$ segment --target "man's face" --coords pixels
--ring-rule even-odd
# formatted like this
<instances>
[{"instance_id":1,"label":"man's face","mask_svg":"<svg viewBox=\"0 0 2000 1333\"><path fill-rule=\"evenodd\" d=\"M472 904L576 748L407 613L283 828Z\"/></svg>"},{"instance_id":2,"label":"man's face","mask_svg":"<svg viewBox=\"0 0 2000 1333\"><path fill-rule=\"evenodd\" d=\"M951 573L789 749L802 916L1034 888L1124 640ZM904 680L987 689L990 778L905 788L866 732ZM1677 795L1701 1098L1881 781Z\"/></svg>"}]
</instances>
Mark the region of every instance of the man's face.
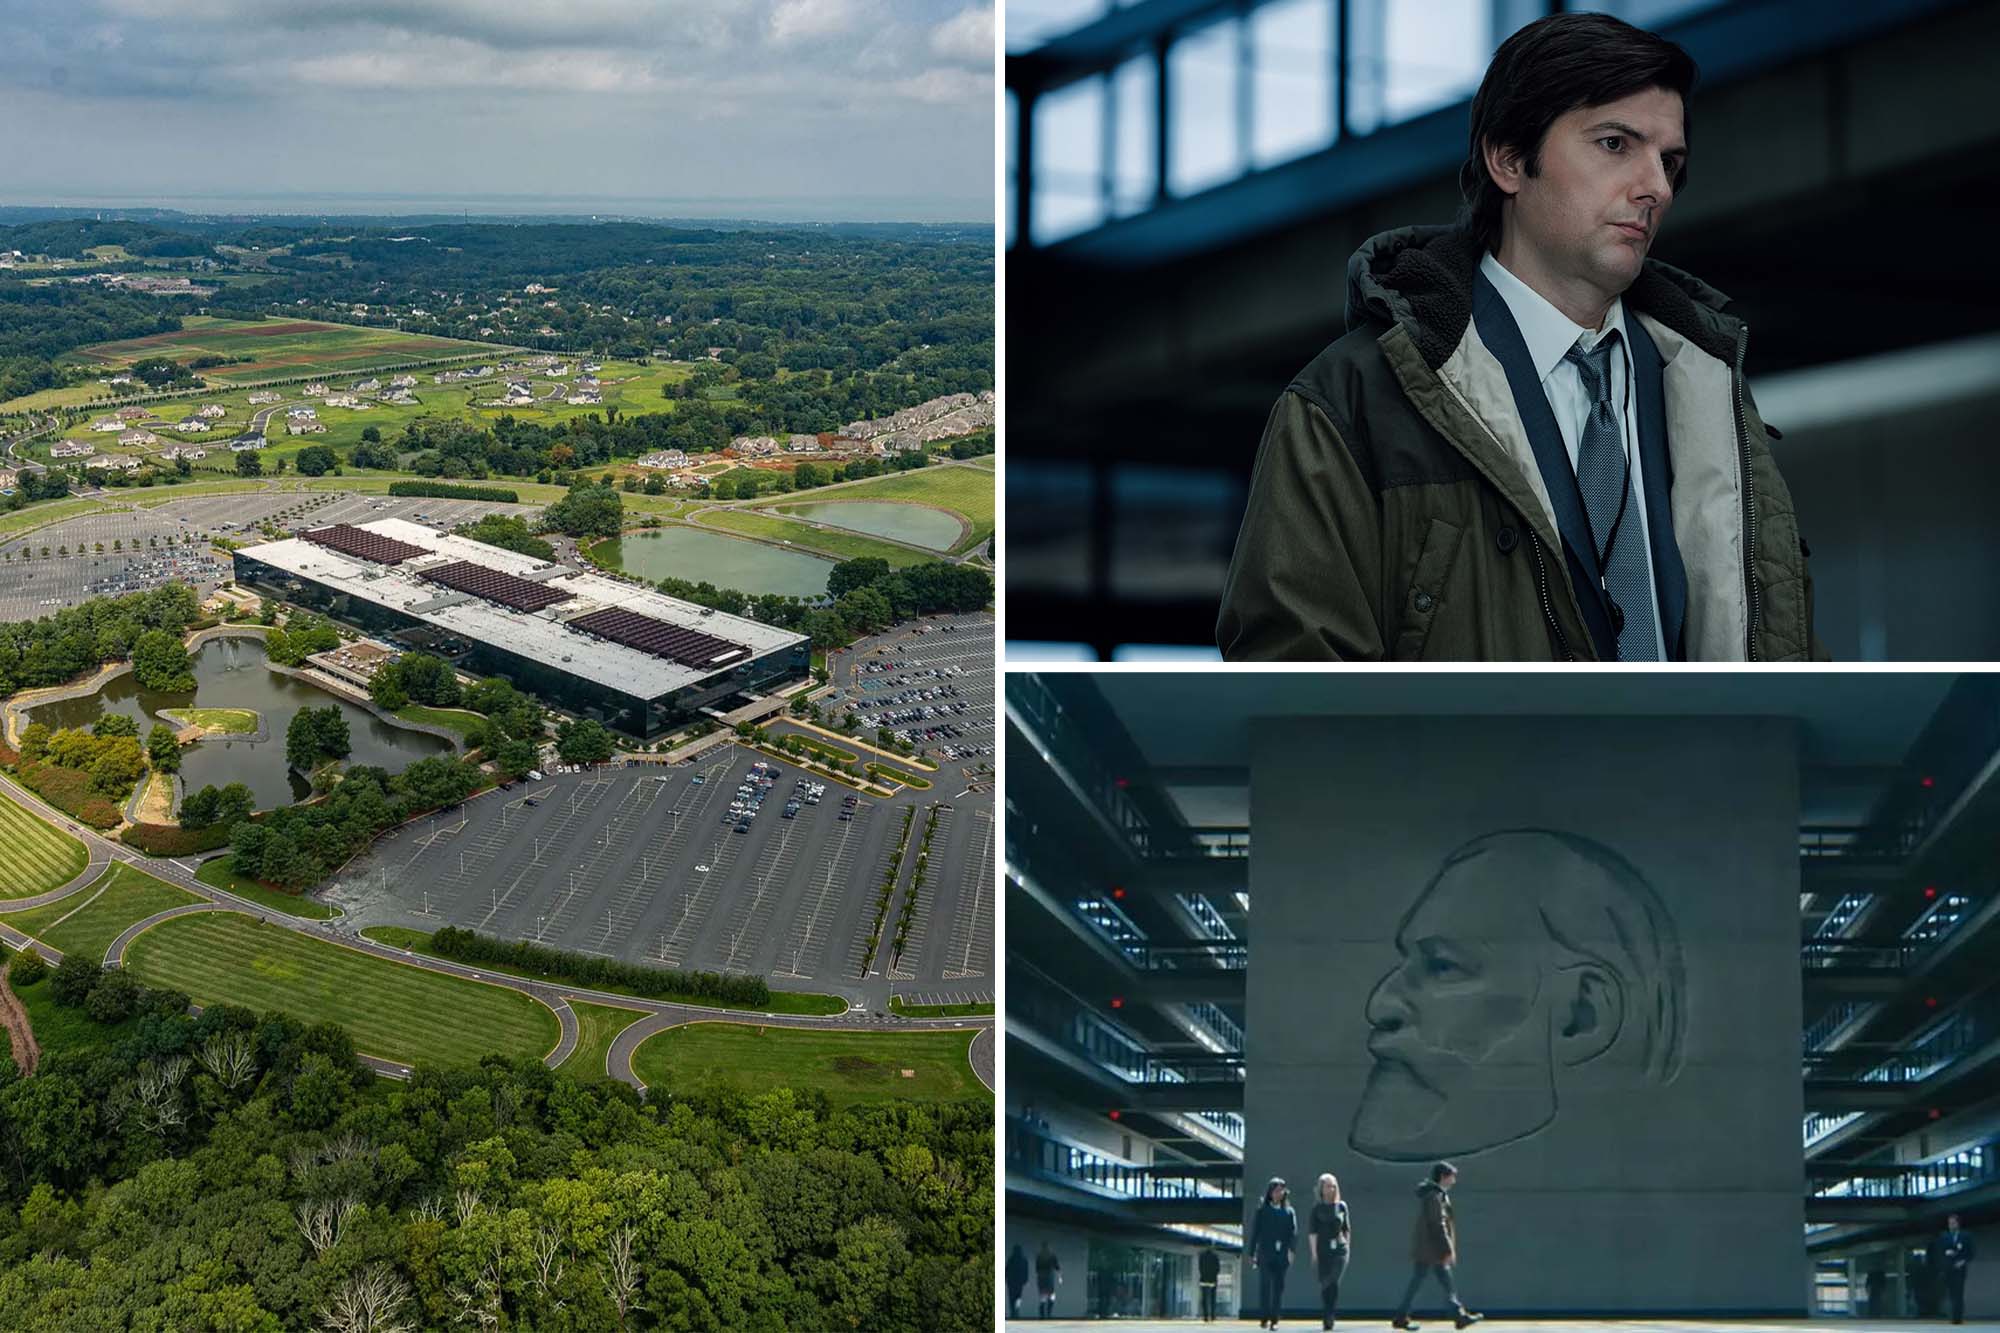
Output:
<instances>
[{"instance_id":1,"label":"man's face","mask_svg":"<svg viewBox=\"0 0 2000 1333\"><path fill-rule=\"evenodd\" d=\"M1636 279L1673 199L1672 183L1686 154L1682 102L1677 93L1651 88L1618 101L1566 112L1549 128L1541 148L1539 176L1515 175L1512 242L1529 250L1540 269L1561 281L1584 284L1608 298L1623 292Z\"/></svg>"},{"instance_id":2,"label":"man's face","mask_svg":"<svg viewBox=\"0 0 2000 1333\"><path fill-rule=\"evenodd\" d=\"M1368 1002L1369 1050L1375 1059L1349 1141L1357 1151L1382 1160L1424 1160L1460 1155L1520 1138L1550 1121L1555 1107L1543 966L1549 938L1536 910L1533 877L1549 873L1551 852L1539 843L1492 848L1452 867L1436 882L1406 921L1396 940L1402 962L1379 982Z\"/></svg>"}]
</instances>

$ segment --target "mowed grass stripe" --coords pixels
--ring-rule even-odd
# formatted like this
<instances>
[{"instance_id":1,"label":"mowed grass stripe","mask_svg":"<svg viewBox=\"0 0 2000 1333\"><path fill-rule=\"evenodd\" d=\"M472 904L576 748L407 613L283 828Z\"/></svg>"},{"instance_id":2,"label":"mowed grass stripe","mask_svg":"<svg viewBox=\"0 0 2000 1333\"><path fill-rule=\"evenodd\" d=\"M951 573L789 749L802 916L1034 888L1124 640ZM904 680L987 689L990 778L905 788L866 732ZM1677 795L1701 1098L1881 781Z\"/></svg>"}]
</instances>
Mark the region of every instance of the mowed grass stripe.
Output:
<instances>
[{"instance_id":1,"label":"mowed grass stripe","mask_svg":"<svg viewBox=\"0 0 2000 1333\"><path fill-rule=\"evenodd\" d=\"M630 1025L647 1017L647 1012L584 1002L572 999L569 1004L578 1021L579 1031L578 1045L570 1057L558 1068L585 1081L603 1081L607 1076L606 1067L609 1050L618 1033Z\"/></svg>"},{"instance_id":2,"label":"mowed grass stripe","mask_svg":"<svg viewBox=\"0 0 2000 1333\"><path fill-rule=\"evenodd\" d=\"M362 1053L406 1063L471 1063L487 1053L542 1059L554 1048L560 1027L552 1010L519 992L426 971L309 938L232 913L195 914L165 922L142 934L127 951L126 966L144 981L185 991L199 1004L229 1003L260 1011L281 1011L307 1022L331 1021L346 1027Z\"/></svg>"},{"instance_id":3,"label":"mowed grass stripe","mask_svg":"<svg viewBox=\"0 0 2000 1333\"><path fill-rule=\"evenodd\" d=\"M122 863L113 867L84 890L49 905L6 917L6 923L66 953L76 952L100 962L109 946L125 928L158 912L200 900L192 894Z\"/></svg>"},{"instance_id":4,"label":"mowed grass stripe","mask_svg":"<svg viewBox=\"0 0 2000 1333\"><path fill-rule=\"evenodd\" d=\"M633 1055L634 1072L652 1089L681 1094L717 1087L757 1096L783 1087L824 1092L833 1106L900 1101L938 1101L991 1095L974 1075L968 1059L973 1030L935 1032L775 1028L724 1022L697 1022L666 1029L646 1039Z\"/></svg>"},{"instance_id":5,"label":"mowed grass stripe","mask_svg":"<svg viewBox=\"0 0 2000 1333\"><path fill-rule=\"evenodd\" d=\"M46 823L9 798L0 795L0 900L27 897L62 886L82 871L88 858L83 844L65 832Z\"/></svg>"}]
</instances>

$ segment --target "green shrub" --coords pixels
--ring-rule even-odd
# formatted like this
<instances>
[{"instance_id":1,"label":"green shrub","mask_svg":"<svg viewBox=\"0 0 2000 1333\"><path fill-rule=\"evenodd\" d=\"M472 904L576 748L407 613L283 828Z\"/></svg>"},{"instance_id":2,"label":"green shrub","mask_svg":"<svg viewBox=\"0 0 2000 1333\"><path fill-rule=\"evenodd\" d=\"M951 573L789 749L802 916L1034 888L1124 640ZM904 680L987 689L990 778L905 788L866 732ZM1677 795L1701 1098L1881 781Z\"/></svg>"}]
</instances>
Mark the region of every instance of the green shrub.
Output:
<instances>
[{"instance_id":1,"label":"green shrub","mask_svg":"<svg viewBox=\"0 0 2000 1333\"><path fill-rule=\"evenodd\" d=\"M10 980L16 986L28 986L38 982L48 975L50 969L45 959L33 949L28 949L15 956L10 971Z\"/></svg>"}]
</instances>

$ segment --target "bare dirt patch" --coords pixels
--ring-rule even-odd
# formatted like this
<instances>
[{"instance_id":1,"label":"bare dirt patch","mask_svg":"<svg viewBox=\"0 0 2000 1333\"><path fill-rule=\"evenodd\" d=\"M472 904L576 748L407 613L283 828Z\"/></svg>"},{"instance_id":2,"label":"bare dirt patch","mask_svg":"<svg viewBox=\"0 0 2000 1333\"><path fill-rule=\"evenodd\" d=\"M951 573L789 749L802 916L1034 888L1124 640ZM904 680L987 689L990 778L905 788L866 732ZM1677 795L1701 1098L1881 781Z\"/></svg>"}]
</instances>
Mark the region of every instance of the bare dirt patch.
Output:
<instances>
[{"instance_id":1,"label":"bare dirt patch","mask_svg":"<svg viewBox=\"0 0 2000 1333\"><path fill-rule=\"evenodd\" d=\"M24 1076L33 1074L39 1061L39 1051L27 1013L8 983L11 962L0 966L0 1024L6 1030L13 1059L18 1070Z\"/></svg>"}]
</instances>

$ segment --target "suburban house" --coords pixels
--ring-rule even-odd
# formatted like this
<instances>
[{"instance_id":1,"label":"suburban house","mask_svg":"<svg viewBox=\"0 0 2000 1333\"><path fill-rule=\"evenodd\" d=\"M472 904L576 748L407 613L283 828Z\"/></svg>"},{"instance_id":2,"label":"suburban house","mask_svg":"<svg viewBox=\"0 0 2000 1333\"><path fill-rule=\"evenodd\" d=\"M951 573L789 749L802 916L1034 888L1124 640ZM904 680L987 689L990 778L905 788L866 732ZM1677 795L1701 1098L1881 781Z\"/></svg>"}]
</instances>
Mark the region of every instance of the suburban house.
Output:
<instances>
[{"instance_id":1,"label":"suburban house","mask_svg":"<svg viewBox=\"0 0 2000 1333\"><path fill-rule=\"evenodd\" d=\"M736 437L731 444L732 450L740 456L761 456L779 453L779 445L774 437L760 436L758 437Z\"/></svg>"},{"instance_id":2,"label":"suburban house","mask_svg":"<svg viewBox=\"0 0 2000 1333\"><path fill-rule=\"evenodd\" d=\"M133 421L145 419L153 414L147 408L134 406L117 409L116 416L123 421Z\"/></svg>"},{"instance_id":3,"label":"suburban house","mask_svg":"<svg viewBox=\"0 0 2000 1333\"><path fill-rule=\"evenodd\" d=\"M287 422L287 431L289 435L300 435L310 433L323 433L327 430L324 424L310 418L298 418L294 417Z\"/></svg>"},{"instance_id":4,"label":"suburban house","mask_svg":"<svg viewBox=\"0 0 2000 1333\"><path fill-rule=\"evenodd\" d=\"M115 432L124 429L124 422L115 416L92 420L91 429L97 432Z\"/></svg>"},{"instance_id":5,"label":"suburban house","mask_svg":"<svg viewBox=\"0 0 2000 1333\"><path fill-rule=\"evenodd\" d=\"M194 414L200 417L211 420L217 419L226 415L226 409L218 404L206 404Z\"/></svg>"},{"instance_id":6,"label":"suburban house","mask_svg":"<svg viewBox=\"0 0 2000 1333\"><path fill-rule=\"evenodd\" d=\"M789 438L786 445L787 452L794 453L815 453L820 451L820 445L817 436L813 434L792 434Z\"/></svg>"},{"instance_id":7,"label":"suburban house","mask_svg":"<svg viewBox=\"0 0 2000 1333\"><path fill-rule=\"evenodd\" d=\"M89 468L127 471L133 471L142 466L141 460L130 456L115 455L101 458L90 464Z\"/></svg>"},{"instance_id":8,"label":"suburban house","mask_svg":"<svg viewBox=\"0 0 2000 1333\"><path fill-rule=\"evenodd\" d=\"M242 452L262 448L266 442L260 435L242 435L234 438L229 442L232 452ZM324 430L323 425L318 428Z\"/></svg>"},{"instance_id":9,"label":"suburban house","mask_svg":"<svg viewBox=\"0 0 2000 1333\"><path fill-rule=\"evenodd\" d=\"M281 394L271 391L259 391L249 395L248 402L253 405L261 405L275 403L281 400Z\"/></svg>"},{"instance_id":10,"label":"suburban house","mask_svg":"<svg viewBox=\"0 0 2000 1333\"><path fill-rule=\"evenodd\" d=\"M388 404L401 405L412 405L417 403L418 399L406 388L396 388L382 395L381 401Z\"/></svg>"},{"instance_id":11,"label":"suburban house","mask_svg":"<svg viewBox=\"0 0 2000 1333\"><path fill-rule=\"evenodd\" d=\"M93 456L96 451L94 445L85 440L64 440L53 445L50 451L52 458L72 458Z\"/></svg>"},{"instance_id":12,"label":"suburban house","mask_svg":"<svg viewBox=\"0 0 2000 1333\"><path fill-rule=\"evenodd\" d=\"M150 447L159 444L159 437L152 433L141 429L131 429L121 433L117 442L122 446L131 447Z\"/></svg>"},{"instance_id":13,"label":"suburban house","mask_svg":"<svg viewBox=\"0 0 2000 1333\"><path fill-rule=\"evenodd\" d=\"M369 393L378 392L382 386L378 379L371 378L352 386L355 393Z\"/></svg>"},{"instance_id":14,"label":"suburban house","mask_svg":"<svg viewBox=\"0 0 2000 1333\"><path fill-rule=\"evenodd\" d=\"M312 420L316 418L316 409L308 407L299 406L288 409L288 417L293 420Z\"/></svg>"},{"instance_id":15,"label":"suburban house","mask_svg":"<svg viewBox=\"0 0 2000 1333\"><path fill-rule=\"evenodd\" d=\"M205 457L206 450L197 446L173 446L162 451L161 457L168 461L186 458L191 461Z\"/></svg>"},{"instance_id":16,"label":"suburban house","mask_svg":"<svg viewBox=\"0 0 2000 1333\"><path fill-rule=\"evenodd\" d=\"M310 395L323 396L329 392L328 386L320 381L306 384L303 392Z\"/></svg>"},{"instance_id":17,"label":"suburban house","mask_svg":"<svg viewBox=\"0 0 2000 1333\"><path fill-rule=\"evenodd\" d=\"M391 387L398 388L413 388L418 382L414 375L405 374L394 377L390 382Z\"/></svg>"},{"instance_id":18,"label":"suburban house","mask_svg":"<svg viewBox=\"0 0 2000 1333\"><path fill-rule=\"evenodd\" d=\"M9 468L0 468L0 492L10 492L15 489L19 474L18 470Z\"/></svg>"},{"instance_id":19,"label":"suburban house","mask_svg":"<svg viewBox=\"0 0 2000 1333\"><path fill-rule=\"evenodd\" d=\"M566 403L573 405L597 405L602 403L601 394L595 390L580 390L565 399Z\"/></svg>"},{"instance_id":20,"label":"suburban house","mask_svg":"<svg viewBox=\"0 0 2000 1333\"><path fill-rule=\"evenodd\" d=\"M174 429L185 432L206 432L210 430L210 425L207 421L197 416L190 416L174 424Z\"/></svg>"},{"instance_id":21,"label":"suburban house","mask_svg":"<svg viewBox=\"0 0 2000 1333\"><path fill-rule=\"evenodd\" d=\"M685 451L677 449L667 449L646 454L635 460L636 465L641 467L663 469L672 469L686 467L689 463L689 457Z\"/></svg>"},{"instance_id":22,"label":"suburban house","mask_svg":"<svg viewBox=\"0 0 2000 1333\"><path fill-rule=\"evenodd\" d=\"M332 407L351 409L360 409L363 405L361 400L350 394L328 396L325 401L327 406Z\"/></svg>"}]
</instances>

